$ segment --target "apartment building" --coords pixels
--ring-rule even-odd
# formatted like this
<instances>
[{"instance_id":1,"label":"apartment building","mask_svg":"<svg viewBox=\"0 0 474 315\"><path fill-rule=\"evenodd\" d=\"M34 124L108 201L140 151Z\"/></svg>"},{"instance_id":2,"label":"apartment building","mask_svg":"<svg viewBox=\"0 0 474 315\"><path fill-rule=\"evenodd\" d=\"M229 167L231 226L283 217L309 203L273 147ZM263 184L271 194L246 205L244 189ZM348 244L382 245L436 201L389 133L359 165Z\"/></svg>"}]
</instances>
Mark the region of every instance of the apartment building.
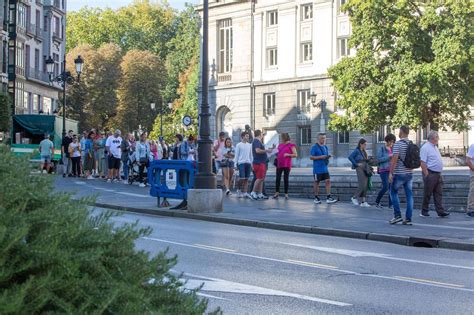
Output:
<instances>
[{"instance_id":1,"label":"apartment building","mask_svg":"<svg viewBox=\"0 0 474 315\"><path fill-rule=\"evenodd\" d=\"M337 96L327 75L327 69L344 57L356 53L347 46L352 31L349 17L339 10L346 0L267 0L263 1L249 0L209 0L209 50L210 78L209 102L213 113L212 122L213 137L222 130L227 132L235 141L239 141L239 134L248 124L254 129L263 129L267 135L265 142L277 142L280 132L288 132L298 147L299 155L296 164L302 166L310 166L309 151L319 132L327 132L328 145L334 158L333 165L341 166L349 164L347 157L362 136L367 140L369 153L373 154L378 146L383 144L385 135L392 130L386 126L380 126L374 134L362 135L357 131L343 132L328 132L327 127L330 114L341 112L336 105ZM443 132L439 148L462 151L469 142L474 142L474 134ZM429 130L425 128L415 132L412 139L419 143L425 141ZM447 158L446 164L457 163Z\"/></svg>"},{"instance_id":2,"label":"apartment building","mask_svg":"<svg viewBox=\"0 0 474 315\"><path fill-rule=\"evenodd\" d=\"M66 0L8 0L8 50L9 57L8 68L8 91L12 99L15 114L52 114L58 107L58 92L62 90L60 85L56 83L51 83L46 68L45 60L50 57L55 61L54 76L60 75L65 50Z\"/></svg>"}]
</instances>

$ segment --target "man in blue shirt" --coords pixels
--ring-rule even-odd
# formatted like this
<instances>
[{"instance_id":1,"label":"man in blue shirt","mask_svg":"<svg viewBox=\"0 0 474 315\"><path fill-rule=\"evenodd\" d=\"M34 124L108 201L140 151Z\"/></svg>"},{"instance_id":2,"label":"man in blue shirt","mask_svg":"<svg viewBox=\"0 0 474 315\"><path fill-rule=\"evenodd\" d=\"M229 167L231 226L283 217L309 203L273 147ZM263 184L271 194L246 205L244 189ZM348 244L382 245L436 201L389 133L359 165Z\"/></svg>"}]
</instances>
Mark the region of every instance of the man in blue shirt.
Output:
<instances>
[{"instance_id":1,"label":"man in blue shirt","mask_svg":"<svg viewBox=\"0 0 474 315\"><path fill-rule=\"evenodd\" d=\"M325 144L326 140L326 136L323 132L318 135L318 140L316 144L311 148L310 158L313 162L314 191L315 195L314 204L321 204L321 201L319 197L319 185L321 181L324 181L327 195L326 203L331 204L337 202L337 199L334 199L331 195L331 186L330 177L328 169L329 159L331 158L328 147Z\"/></svg>"},{"instance_id":2,"label":"man in blue shirt","mask_svg":"<svg viewBox=\"0 0 474 315\"><path fill-rule=\"evenodd\" d=\"M252 152L253 160L252 165L256 180L251 193L249 197L253 200L257 200L266 199L262 192L266 173L266 165L268 157L267 158L267 153L271 153L275 147L275 145L268 149L265 149L265 146L263 144L263 135L261 130L255 130L254 137L252 144Z\"/></svg>"}]
</instances>

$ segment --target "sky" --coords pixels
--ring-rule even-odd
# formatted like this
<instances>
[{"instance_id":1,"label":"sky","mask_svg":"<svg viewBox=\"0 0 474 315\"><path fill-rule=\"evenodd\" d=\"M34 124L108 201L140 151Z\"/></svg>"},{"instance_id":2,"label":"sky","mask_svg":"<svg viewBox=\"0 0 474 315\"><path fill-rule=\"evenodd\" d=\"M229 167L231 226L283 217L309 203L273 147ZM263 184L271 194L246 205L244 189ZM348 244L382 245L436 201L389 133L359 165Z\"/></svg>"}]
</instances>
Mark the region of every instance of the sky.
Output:
<instances>
[{"instance_id":1,"label":"sky","mask_svg":"<svg viewBox=\"0 0 474 315\"><path fill-rule=\"evenodd\" d=\"M79 9L84 6L92 7L109 8L115 9L132 3L134 0L68 0L68 11L75 11ZM186 3L198 4L200 0L168 0L168 2L173 8L180 9L184 8L184 4Z\"/></svg>"}]
</instances>

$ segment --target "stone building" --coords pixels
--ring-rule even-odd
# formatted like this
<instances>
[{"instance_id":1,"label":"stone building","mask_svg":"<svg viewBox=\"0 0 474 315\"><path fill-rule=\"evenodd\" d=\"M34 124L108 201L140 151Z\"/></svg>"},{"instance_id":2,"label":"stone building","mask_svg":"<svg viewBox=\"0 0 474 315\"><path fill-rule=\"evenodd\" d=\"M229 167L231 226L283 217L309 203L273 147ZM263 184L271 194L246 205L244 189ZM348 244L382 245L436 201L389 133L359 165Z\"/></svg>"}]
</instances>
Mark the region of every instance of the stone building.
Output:
<instances>
[{"instance_id":1,"label":"stone building","mask_svg":"<svg viewBox=\"0 0 474 315\"><path fill-rule=\"evenodd\" d=\"M53 77L58 76L62 71L65 50L66 0L4 0L4 14L8 13L8 34L9 38L8 45L9 62L8 67L8 91L13 101L15 114L36 114L40 113L51 114L58 108L58 92L62 90L58 83L50 83L45 62L50 56L55 61Z\"/></svg>"},{"instance_id":2,"label":"stone building","mask_svg":"<svg viewBox=\"0 0 474 315\"><path fill-rule=\"evenodd\" d=\"M332 163L336 166L348 165L347 156L362 136L368 140L369 153L375 152L377 146L383 144L383 139L390 128L382 125L375 134L361 135L356 131L335 133L327 131L329 115L338 112L335 103L337 96L327 75L327 69L344 57L355 53L347 47L351 29L350 18L339 10L345 0L267 0L263 1L247 0L209 0L209 50L210 78L209 103L213 111L212 124L213 136L223 129L237 142L239 135L246 125L266 131L266 143L276 142L280 132L288 132L298 147L299 155L295 165L307 166L311 163L308 158L310 147L314 143L319 132L327 132L329 149L334 157ZM440 149L462 152L469 142L474 142L474 134L445 132L440 143ZM427 128L416 131L412 138L419 143L424 141L428 132ZM455 159L447 159L446 163L457 163Z\"/></svg>"}]
</instances>

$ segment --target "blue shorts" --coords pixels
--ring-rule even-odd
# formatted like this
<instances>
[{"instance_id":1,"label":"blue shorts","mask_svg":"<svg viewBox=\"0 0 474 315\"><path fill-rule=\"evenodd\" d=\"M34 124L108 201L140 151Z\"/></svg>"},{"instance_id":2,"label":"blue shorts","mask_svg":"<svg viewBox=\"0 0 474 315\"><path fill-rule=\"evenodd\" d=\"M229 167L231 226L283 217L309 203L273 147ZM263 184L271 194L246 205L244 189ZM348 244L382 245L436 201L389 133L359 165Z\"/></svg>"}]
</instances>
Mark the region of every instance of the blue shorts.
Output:
<instances>
[{"instance_id":1,"label":"blue shorts","mask_svg":"<svg viewBox=\"0 0 474 315\"><path fill-rule=\"evenodd\" d=\"M46 164L50 164L52 159L52 156L50 155L41 155L41 159L42 163Z\"/></svg>"},{"instance_id":2,"label":"blue shorts","mask_svg":"<svg viewBox=\"0 0 474 315\"><path fill-rule=\"evenodd\" d=\"M239 178L242 179L249 179L252 168L252 165L249 163L244 163L242 164L238 164L239 174Z\"/></svg>"}]
</instances>

